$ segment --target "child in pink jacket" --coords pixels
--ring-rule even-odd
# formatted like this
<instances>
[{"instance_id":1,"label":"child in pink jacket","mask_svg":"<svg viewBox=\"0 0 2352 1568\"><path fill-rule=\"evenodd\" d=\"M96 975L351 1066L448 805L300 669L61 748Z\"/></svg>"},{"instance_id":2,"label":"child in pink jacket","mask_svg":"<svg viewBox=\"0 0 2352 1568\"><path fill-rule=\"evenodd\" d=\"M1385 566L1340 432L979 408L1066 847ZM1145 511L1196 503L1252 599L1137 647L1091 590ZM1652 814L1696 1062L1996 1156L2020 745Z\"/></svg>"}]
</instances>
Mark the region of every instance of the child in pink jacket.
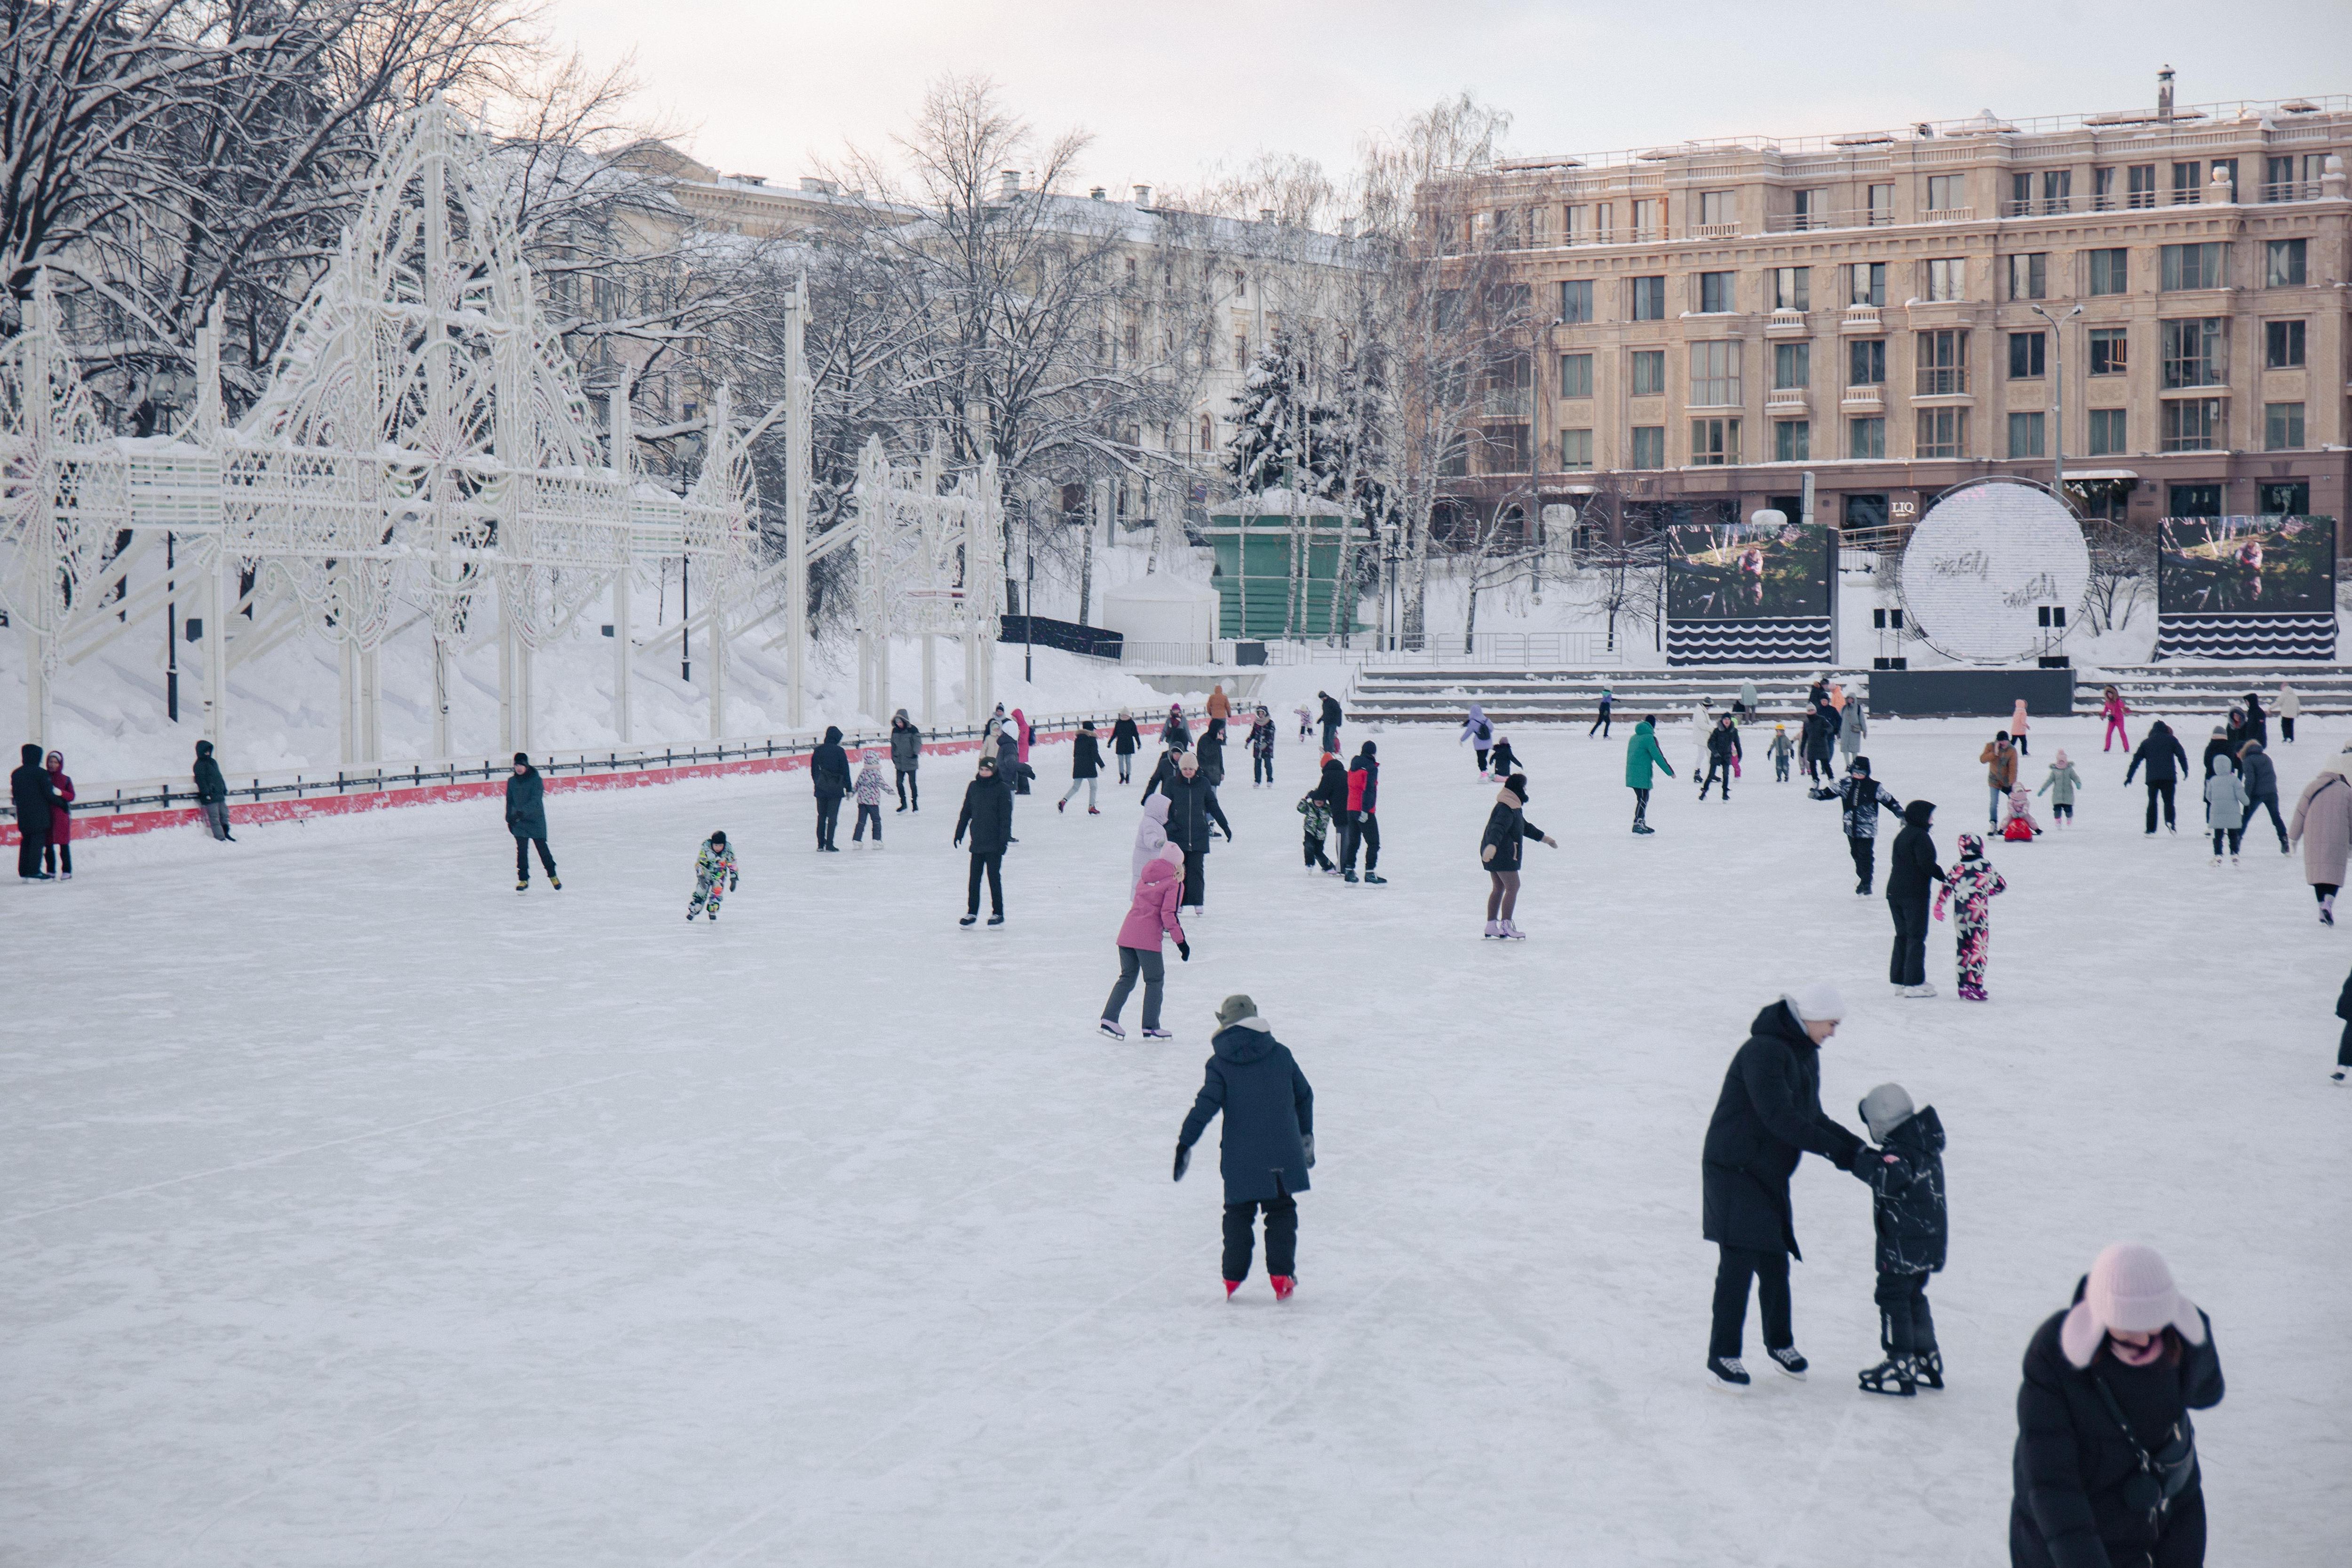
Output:
<instances>
[{"instance_id":1,"label":"child in pink jacket","mask_svg":"<svg viewBox=\"0 0 2352 1568\"><path fill-rule=\"evenodd\" d=\"M1142 1033L1146 1039L1167 1039L1171 1034L1160 1026L1164 985L1163 937L1173 937L1181 959L1189 963L1189 943L1177 915L1183 888L1182 850L1171 843L1145 863L1134 891L1130 909L1117 935L1121 971L1108 996L1099 1026L1102 1033L1115 1039L1126 1038L1118 1018L1140 973L1144 985Z\"/></svg>"}]
</instances>

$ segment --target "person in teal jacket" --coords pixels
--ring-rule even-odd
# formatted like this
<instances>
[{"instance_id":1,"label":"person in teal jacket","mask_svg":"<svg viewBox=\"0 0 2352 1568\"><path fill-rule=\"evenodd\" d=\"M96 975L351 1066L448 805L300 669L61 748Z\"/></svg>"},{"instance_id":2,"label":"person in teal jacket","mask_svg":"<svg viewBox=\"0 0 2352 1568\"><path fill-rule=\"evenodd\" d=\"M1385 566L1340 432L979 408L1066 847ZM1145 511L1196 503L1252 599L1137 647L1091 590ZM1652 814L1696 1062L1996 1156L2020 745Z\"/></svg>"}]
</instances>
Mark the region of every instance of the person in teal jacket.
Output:
<instances>
[{"instance_id":1,"label":"person in teal jacket","mask_svg":"<svg viewBox=\"0 0 2352 1568\"><path fill-rule=\"evenodd\" d=\"M1638 836L1654 832L1646 823L1646 810L1654 779L1654 768L1671 777L1675 775L1655 737L1655 716L1645 716L1636 726L1627 748L1626 784L1636 795L1636 806L1632 831Z\"/></svg>"},{"instance_id":2,"label":"person in teal jacket","mask_svg":"<svg viewBox=\"0 0 2352 1568\"><path fill-rule=\"evenodd\" d=\"M2076 793L2082 785L2081 776L2062 748L2037 794L2047 793L2051 795L2053 820L2063 825L2073 817Z\"/></svg>"}]
</instances>

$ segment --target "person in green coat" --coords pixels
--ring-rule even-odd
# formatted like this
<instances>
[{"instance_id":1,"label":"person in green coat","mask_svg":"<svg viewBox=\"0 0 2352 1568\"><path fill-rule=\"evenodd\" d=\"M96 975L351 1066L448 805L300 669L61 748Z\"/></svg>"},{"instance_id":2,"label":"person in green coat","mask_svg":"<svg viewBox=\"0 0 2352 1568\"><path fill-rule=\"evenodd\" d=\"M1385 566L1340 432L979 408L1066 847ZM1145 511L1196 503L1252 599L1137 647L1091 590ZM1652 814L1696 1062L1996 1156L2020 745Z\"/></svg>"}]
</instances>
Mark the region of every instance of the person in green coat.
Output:
<instances>
[{"instance_id":1,"label":"person in green coat","mask_svg":"<svg viewBox=\"0 0 2352 1568\"><path fill-rule=\"evenodd\" d=\"M2062 748L2057 752L2043 784L2036 793L2048 793L2051 796L2053 819L2062 824L2070 821L2073 816L2075 795L2082 784L2079 774L2068 759L2065 752Z\"/></svg>"},{"instance_id":2,"label":"person in green coat","mask_svg":"<svg viewBox=\"0 0 2352 1568\"><path fill-rule=\"evenodd\" d=\"M1628 744L1626 766L1626 784L1636 795L1636 806L1632 831L1638 836L1654 832L1646 823L1646 809L1654 780L1654 768L1671 777L1675 775L1656 739L1654 714L1639 721Z\"/></svg>"}]
</instances>

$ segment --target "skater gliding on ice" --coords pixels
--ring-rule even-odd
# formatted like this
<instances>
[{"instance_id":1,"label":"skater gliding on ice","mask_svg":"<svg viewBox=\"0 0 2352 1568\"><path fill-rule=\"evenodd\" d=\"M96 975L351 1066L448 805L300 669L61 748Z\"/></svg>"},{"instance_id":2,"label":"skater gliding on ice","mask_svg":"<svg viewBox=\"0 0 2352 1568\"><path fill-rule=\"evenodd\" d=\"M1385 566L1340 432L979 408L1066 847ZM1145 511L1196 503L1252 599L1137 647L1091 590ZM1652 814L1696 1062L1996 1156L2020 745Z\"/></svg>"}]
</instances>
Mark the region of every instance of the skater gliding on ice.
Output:
<instances>
[{"instance_id":1,"label":"skater gliding on ice","mask_svg":"<svg viewBox=\"0 0 2352 1568\"><path fill-rule=\"evenodd\" d=\"M1124 785L1130 784L1133 759L1140 745L1139 731L1129 710L1122 709L1113 727L1111 738L1112 750L1118 761L1119 783Z\"/></svg>"},{"instance_id":2,"label":"skater gliding on ice","mask_svg":"<svg viewBox=\"0 0 2352 1568\"><path fill-rule=\"evenodd\" d=\"M2164 720L2155 721L2132 755L2124 783L2127 788L2136 773L2145 765L2147 797L2145 833L2152 837L2157 831L2159 800L2166 829L2178 832L2175 816L2175 792L2180 773L2188 767L2187 752Z\"/></svg>"},{"instance_id":3,"label":"skater gliding on ice","mask_svg":"<svg viewBox=\"0 0 2352 1568\"><path fill-rule=\"evenodd\" d=\"M544 785L542 778L523 752L513 754L512 773L505 786L505 820L516 845L517 892L527 892L530 879L528 853L534 847L551 888L560 891L562 885L548 843L548 829L544 809Z\"/></svg>"},{"instance_id":4,"label":"skater gliding on ice","mask_svg":"<svg viewBox=\"0 0 2352 1568\"><path fill-rule=\"evenodd\" d=\"M196 742L193 775L197 801L210 832L216 841L234 842L227 800L227 788L211 741ZM518 752L518 763L524 761Z\"/></svg>"},{"instance_id":5,"label":"skater gliding on ice","mask_svg":"<svg viewBox=\"0 0 2352 1568\"><path fill-rule=\"evenodd\" d=\"M1147 865L1170 841L1166 829L1172 797L1163 795L1154 796L1143 802L1131 858L1130 889L1139 882Z\"/></svg>"},{"instance_id":6,"label":"skater gliding on ice","mask_svg":"<svg viewBox=\"0 0 2352 1568\"><path fill-rule=\"evenodd\" d=\"M1479 703L1472 702L1456 743L1472 743L1481 782L1489 778L1489 752L1493 744L1493 727Z\"/></svg>"},{"instance_id":7,"label":"skater gliding on ice","mask_svg":"<svg viewBox=\"0 0 2352 1568\"><path fill-rule=\"evenodd\" d=\"M1072 745L1072 784L1057 803L1057 812L1063 811L1082 787L1087 792L1087 815L1099 815L1097 792L1101 758L1092 720L1083 721Z\"/></svg>"},{"instance_id":8,"label":"skater gliding on ice","mask_svg":"<svg viewBox=\"0 0 2352 1568\"><path fill-rule=\"evenodd\" d=\"M1673 778L1674 773L1655 738L1655 716L1645 716L1636 726L1627 746L1625 782L1637 796L1632 831L1634 835L1649 835L1655 831L1646 824L1646 811L1654 784L1654 769Z\"/></svg>"},{"instance_id":9,"label":"skater gliding on ice","mask_svg":"<svg viewBox=\"0 0 2352 1568\"><path fill-rule=\"evenodd\" d=\"M1874 1299L1880 1310L1882 1348L1887 1359L1858 1374L1864 1392L1910 1397L1919 1385L1942 1390L1943 1370L1926 1291L1929 1276L1946 1266L1948 1230L1941 1156L1947 1139L1934 1107L1915 1110L1909 1094L1897 1083L1875 1087L1860 1103L1857 1110L1876 1147L1861 1152L1852 1173L1872 1188L1877 1278Z\"/></svg>"},{"instance_id":10,"label":"skater gliding on ice","mask_svg":"<svg viewBox=\"0 0 2352 1568\"><path fill-rule=\"evenodd\" d=\"M11 799L19 831L18 874L22 881L54 879L42 865L43 851L48 840L55 805L52 778L44 764L43 748L37 742L26 742L20 748L21 764L11 774Z\"/></svg>"},{"instance_id":11,"label":"skater gliding on ice","mask_svg":"<svg viewBox=\"0 0 2352 1568\"><path fill-rule=\"evenodd\" d=\"M2074 816L2076 794L2083 784L2080 775L2063 748L2058 751L2044 780L2035 794L2051 794L2053 823L2062 824L2069 822Z\"/></svg>"},{"instance_id":12,"label":"skater gliding on ice","mask_svg":"<svg viewBox=\"0 0 2352 1568\"><path fill-rule=\"evenodd\" d=\"M1774 763L1776 782L1790 782L1791 761L1795 753L1795 747L1787 732L1785 723L1776 722L1774 735L1768 748L1768 754Z\"/></svg>"},{"instance_id":13,"label":"skater gliding on ice","mask_svg":"<svg viewBox=\"0 0 2352 1568\"><path fill-rule=\"evenodd\" d=\"M2226 752L2217 757L2204 784L2208 826L2212 841L2212 864L2221 865L2225 841L2231 864L2238 864L2248 803L2242 779L2232 759Z\"/></svg>"},{"instance_id":14,"label":"skater gliding on ice","mask_svg":"<svg viewBox=\"0 0 2352 1568\"><path fill-rule=\"evenodd\" d=\"M2290 841L2302 849L2305 879L2318 903L2320 922L2332 926L2335 898L2347 879L2347 859L2352 859L2352 743L2321 769L2300 795L2290 826Z\"/></svg>"},{"instance_id":15,"label":"skater gliding on ice","mask_svg":"<svg viewBox=\"0 0 2352 1568\"><path fill-rule=\"evenodd\" d=\"M1249 1275L1257 1213L1265 1215L1266 1268L1276 1300L1288 1300L1297 1285L1297 1194L1309 1189L1308 1172L1315 1163L1312 1090L1287 1047L1279 1043L1248 995L1228 996L1216 1011L1217 1029L1202 1088L1179 1133L1172 1178L1181 1183L1189 1166L1192 1148L1214 1117L1223 1114L1220 1165L1224 1189L1223 1275L1228 1300Z\"/></svg>"},{"instance_id":16,"label":"skater gliding on ice","mask_svg":"<svg viewBox=\"0 0 2352 1568\"><path fill-rule=\"evenodd\" d=\"M1160 1026L1165 975L1162 937L1174 939L1181 960L1189 962L1189 942L1179 919L1179 904L1183 884L1181 849L1169 844L1146 861L1131 898L1130 908L1116 937L1120 971L1105 1004L1099 1024L1100 1032L1118 1040L1126 1037L1118 1018L1139 974L1145 987L1141 1031L1144 1038L1169 1038L1171 1034Z\"/></svg>"},{"instance_id":17,"label":"skater gliding on ice","mask_svg":"<svg viewBox=\"0 0 2352 1568\"><path fill-rule=\"evenodd\" d=\"M1978 835L1961 834L1958 840L1959 859L1935 897L1934 919L1944 920L1948 900L1954 907L1958 995L1963 1000L1982 1002L1989 999L1984 984L1990 942L1990 899L2005 891L2007 883L1984 858L1984 842Z\"/></svg>"},{"instance_id":18,"label":"skater gliding on ice","mask_svg":"<svg viewBox=\"0 0 2352 1568\"><path fill-rule=\"evenodd\" d=\"M881 770L880 754L874 751L860 751L860 769L854 782L853 791L856 804L856 813L853 834L853 845L862 843L867 826L871 825L876 848L882 847L883 826L881 820L880 805L886 787Z\"/></svg>"},{"instance_id":19,"label":"skater gliding on ice","mask_svg":"<svg viewBox=\"0 0 2352 1568\"><path fill-rule=\"evenodd\" d=\"M890 752L895 776L899 813L919 809L919 771L923 739L921 731L913 723L905 709L899 709L894 716L889 737Z\"/></svg>"},{"instance_id":20,"label":"skater gliding on ice","mask_svg":"<svg viewBox=\"0 0 2352 1568\"><path fill-rule=\"evenodd\" d=\"M1906 997L1925 998L1937 994L1925 975L1925 946L1929 926L1930 885L1948 880L1940 866L1929 833L1934 806L1929 801L1915 799L1904 807L1905 826L1899 832L1890 852L1889 879L1885 896L1895 931L1888 978Z\"/></svg>"},{"instance_id":21,"label":"skater gliding on ice","mask_svg":"<svg viewBox=\"0 0 2352 1568\"><path fill-rule=\"evenodd\" d=\"M1011 786L999 778L995 757L982 756L975 778L968 784L951 843L962 847L968 832L971 839L966 913L958 923L968 928L978 921L982 881L987 881L991 905L990 926L998 926L1005 922L1002 875L1003 855L1012 839L1010 832L1013 810Z\"/></svg>"},{"instance_id":22,"label":"skater gliding on ice","mask_svg":"<svg viewBox=\"0 0 2352 1568\"><path fill-rule=\"evenodd\" d=\"M1727 714L1720 717L1704 737L1703 751L1707 769L1699 792L1699 799L1706 800L1709 786L1721 780L1721 799L1727 801L1730 784L1741 752L1741 741L1732 717Z\"/></svg>"},{"instance_id":23,"label":"skater gliding on ice","mask_svg":"<svg viewBox=\"0 0 2352 1568\"><path fill-rule=\"evenodd\" d=\"M1277 727L1265 706L1256 709L1246 736L1247 748L1252 760L1253 786L1273 787L1275 781L1274 766Z\"/></svg>"},{"instance_id":24,"label":"skater gliding on ice","mask_svg":"<svg viewBox=\"0 0 2352 1568\"><path fill-rule=\"evenodd\" d=\"M1873 891L1876 839L1881 808L1902 817L1904 804L1873 777L1869 757L1857 755L1851 762L1849 774L1838 786L1843 826L1848 839L1851 858L1857 876L1856 896L1867 896Z\"/></svg>"},{"instance_id":25,"label":"skater gliding on ice","mask_svg":"<svg viewBox=\"0 0 2352 1568\"><path fill-rule=\"evenodd\" d=\"M1363 884L1384 885L1387 879L1376 874L1381 845L1377 814L1380 764L1375 742L1368 739L1361 742L1359 753L1349 765L1347 808L1342 820L1341 866L1343 880L1350 884L1359 881L1355 868L1359 848L1364 851Z\"/></svg>"},{"instance_id":26,"label":"skater gliding on ice","mask_svg":"<svg viewBox=\"0 0 2352 1568\"><path fill-rule=\"evenodd\" d=\"M686 917L689 922L706 911L711 922L717 921L725 894L733 891L739 880L738 866L724 830L714 831L698 849L696 867L696 889Z\"/></svg>"},{"instance_id":27,"label":"skater gliding on ice","mask_svg":"<svg viewBox=\"0 0 2352 1568\"><path fill-rule=\"evenodd\" d=\"M1522 939L1525 935L1512 921L1518 890L1523 841L1535 840L1555 848L1558 841L1525 819L1524 809L1528 791L1524 774L1511 773L1497 796L1482 838L1480 857L1491 879L1484 935L1490 938Z\"/></svg>"}]
</instances>

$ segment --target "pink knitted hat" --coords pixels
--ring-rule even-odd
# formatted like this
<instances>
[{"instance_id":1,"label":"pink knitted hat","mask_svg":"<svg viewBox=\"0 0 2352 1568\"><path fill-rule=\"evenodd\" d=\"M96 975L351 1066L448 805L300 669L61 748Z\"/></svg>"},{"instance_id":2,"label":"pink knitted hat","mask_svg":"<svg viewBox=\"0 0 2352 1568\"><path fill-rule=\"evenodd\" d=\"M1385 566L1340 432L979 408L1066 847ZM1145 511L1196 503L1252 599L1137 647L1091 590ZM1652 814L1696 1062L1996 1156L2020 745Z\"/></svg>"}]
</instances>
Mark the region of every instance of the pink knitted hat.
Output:
<instances>
[{"instance_id":1,"label":"pink knitted hat","mask_svg":"<svg viewBox=\"0 0 2352 1568\"><path fill-rule=\"evenodd\" d=\"M2088 1367L2110 1330L2153 1334L2172 1327L2189 1343L2201 1344L2206 1337L2199 1310L2176 1287L2165 1260L2154 1248L2137 1243L2115 1243L2104 1249L2092 1265L2083 1300L2072 1307L2061 1327L2061 1344L2067 1360L2077 1368Z\"/></svg>"}]
</instances>

